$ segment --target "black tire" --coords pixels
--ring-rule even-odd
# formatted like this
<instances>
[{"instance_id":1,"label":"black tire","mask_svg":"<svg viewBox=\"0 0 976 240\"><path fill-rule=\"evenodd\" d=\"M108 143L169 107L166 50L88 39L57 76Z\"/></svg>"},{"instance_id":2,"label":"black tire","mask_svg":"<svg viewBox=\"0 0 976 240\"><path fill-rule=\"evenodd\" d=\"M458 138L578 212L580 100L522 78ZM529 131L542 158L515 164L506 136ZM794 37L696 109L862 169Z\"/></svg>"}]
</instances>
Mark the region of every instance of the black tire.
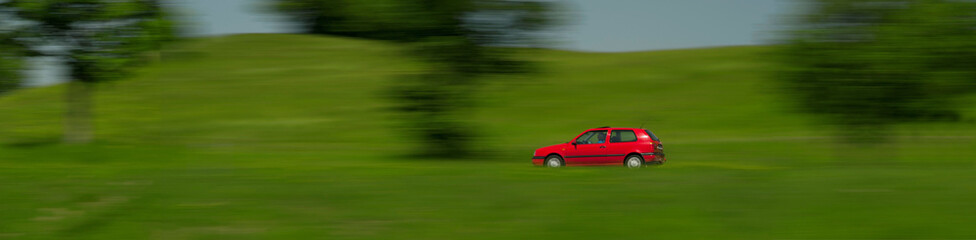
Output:
<instances>
[{"instance_id":1,"label":"black tire","mask_svg":"<svg viewBox=\"0 0 976 240\"><path fill-rule=\"evenodd\" d=\"M640 168L644 167L644 158L639 155L635 154L631 154L626 157L623 163L625 167L633 169Z\"/></svg>"},{"instance_id":2,"label":"black tire","mask_svg":"<svg viewBox=\"0 0 976 240\"><path fill-rule=\"evenodd\" d=\"M543 164L545 167L552 168L557 168L565 166L565 163L561 157L557 155L549 155L551 156L547 156L547 157Z\"/></svg>"}]
</instances>

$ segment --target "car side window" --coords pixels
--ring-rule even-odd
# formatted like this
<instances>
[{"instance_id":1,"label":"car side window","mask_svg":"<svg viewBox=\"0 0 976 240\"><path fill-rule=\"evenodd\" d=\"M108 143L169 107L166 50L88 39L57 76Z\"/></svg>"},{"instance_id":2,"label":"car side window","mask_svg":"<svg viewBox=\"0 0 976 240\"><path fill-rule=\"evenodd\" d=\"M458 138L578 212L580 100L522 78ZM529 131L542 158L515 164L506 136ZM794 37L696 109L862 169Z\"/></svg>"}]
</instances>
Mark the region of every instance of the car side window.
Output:
<instances>
[{"instance_id":1,"label":"car side window","mask_svg":"<svg viewBox=\"0 0 976 240\"><path fill-rule=\"evenodd\" d=\"M577 144L593 144L604 143L606 138L607 130L596 130L590 131L585 133L575 140Z\"/></svg>"},{"instance_id":2,"label":"car side window","mask_svg":"<svg viewBox=\"0 0 976 240\"><path fill-rule=\"evenodd\" d=\"M610 143L625 142L633 142L637 141L637 138L635 133L631 130L613 130L611 133Z\"/></svg>"}]
</instances>

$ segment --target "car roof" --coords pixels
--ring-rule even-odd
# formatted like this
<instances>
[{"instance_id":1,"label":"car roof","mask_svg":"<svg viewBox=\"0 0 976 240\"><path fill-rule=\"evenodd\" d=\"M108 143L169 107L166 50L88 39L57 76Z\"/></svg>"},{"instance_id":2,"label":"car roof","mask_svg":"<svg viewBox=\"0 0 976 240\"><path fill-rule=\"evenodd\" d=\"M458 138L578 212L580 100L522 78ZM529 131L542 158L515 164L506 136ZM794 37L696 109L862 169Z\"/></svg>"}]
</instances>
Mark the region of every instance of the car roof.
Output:
<instances>
[{"instance_id":1,"label":"car roof","mask_svg":"<svg viewBox=\"0 0 976 240\"><path fill-rule=\"evenodd\" d=\"M610 130L644 130L646 129L636 128L631 128L613 127L597 127L599 128L594 128L586 130L586 131L597 130L605 130L603 129Z\"/></svg>"}]
</instances>

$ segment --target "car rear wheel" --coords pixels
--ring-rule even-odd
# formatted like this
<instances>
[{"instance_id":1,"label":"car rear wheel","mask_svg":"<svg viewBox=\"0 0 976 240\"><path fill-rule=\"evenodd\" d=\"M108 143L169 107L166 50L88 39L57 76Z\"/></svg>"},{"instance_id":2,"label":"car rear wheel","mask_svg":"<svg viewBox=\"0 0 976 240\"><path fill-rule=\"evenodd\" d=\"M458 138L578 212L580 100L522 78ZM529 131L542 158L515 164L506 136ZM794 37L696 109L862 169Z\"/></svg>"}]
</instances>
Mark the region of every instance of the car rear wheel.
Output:
<instances>
[{"instance_id":1,"label":"car rear wheel","mask_svg":"<svg viewBox=\"0 0 976 240\"><path fill-rule=\"evenodd\" d=\"M644 166L644 161L640 156L636 155L629 155L624 162L624 165L628 168L640 168Z\"/></svg>"},{"instance_id":2,"label":"car rear wheel","mask_svg":"<svg viewBox=\"0 0 976 240\"><path fill-rule=\"evenodd\" d=\"M548 157L547 157L544 163L546 167L553 168L558 168L564 166L562 158L556 155L552 155Z\"/></svg>"}]
</instances>

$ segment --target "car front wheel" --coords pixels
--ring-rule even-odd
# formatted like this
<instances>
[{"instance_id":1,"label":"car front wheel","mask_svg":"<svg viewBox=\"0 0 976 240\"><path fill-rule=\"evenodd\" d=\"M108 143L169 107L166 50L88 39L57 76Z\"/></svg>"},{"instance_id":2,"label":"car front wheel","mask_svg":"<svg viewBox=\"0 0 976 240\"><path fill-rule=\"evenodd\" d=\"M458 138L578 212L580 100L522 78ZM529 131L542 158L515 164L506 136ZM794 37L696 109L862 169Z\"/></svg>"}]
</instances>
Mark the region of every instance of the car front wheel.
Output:
<instances>
[{"instance_id":1,"label":"car front wheel","mask_svg":"<svg viewBox=\"0 0 976 240\"><path fill-rule=\"evenodd\" d=\"M643 167L644 163L644 160L639 156L635 155L631 155L626 159L624 163L626 167L631 168L639 168Z\"/></svg>"},{"instance_id":2,"label":"car front wheel","mask_svg":"<svg viewBox=\"0 0 976 240\"><path fill-rule=\"evenodd\" d=\"M559 156L553 155L548 157L547 157L545 162L545 166L551 168L558 168L563 166L563 162L562 160Z\"/></svg>"}]
</instances>

